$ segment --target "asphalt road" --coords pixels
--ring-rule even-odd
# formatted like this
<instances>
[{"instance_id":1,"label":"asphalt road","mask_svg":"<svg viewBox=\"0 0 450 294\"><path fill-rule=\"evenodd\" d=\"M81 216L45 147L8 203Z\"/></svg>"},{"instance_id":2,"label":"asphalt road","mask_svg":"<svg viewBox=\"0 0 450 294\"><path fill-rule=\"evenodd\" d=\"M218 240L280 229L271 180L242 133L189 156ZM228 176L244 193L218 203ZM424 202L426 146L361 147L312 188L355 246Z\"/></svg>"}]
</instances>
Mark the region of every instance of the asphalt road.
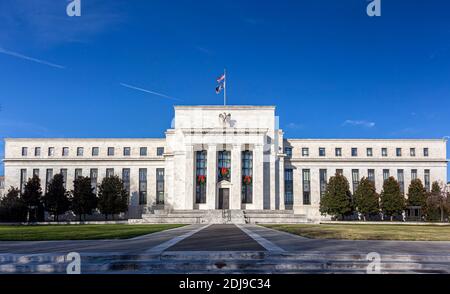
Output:
<instances>
[{"instance_id":1,"label":"asphalt road","mask_svg":"<svg viewBox=\"0 0 450 294\"><path fill-rule=\"evenodd\" d=\"M168 251L265 251L265 249L254 240L235 225L213 225L187 238L169 248Z\"/></svg>"}]
</instances>

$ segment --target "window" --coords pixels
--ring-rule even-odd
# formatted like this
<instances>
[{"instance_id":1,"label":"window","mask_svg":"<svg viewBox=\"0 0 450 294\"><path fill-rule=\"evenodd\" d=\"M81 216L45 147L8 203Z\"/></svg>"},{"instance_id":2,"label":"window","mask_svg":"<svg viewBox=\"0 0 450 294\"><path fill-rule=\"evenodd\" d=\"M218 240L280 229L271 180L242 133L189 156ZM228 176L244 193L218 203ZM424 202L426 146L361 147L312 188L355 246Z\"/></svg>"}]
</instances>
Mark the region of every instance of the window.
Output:
<instances>
[{"instance_id":1,"label":"window","mask_svg":"<svg viewBox=\"0 0 450 294\"><path fill-rule=\"evenodd\" d=\"M159 206L160 205L164 204L164 173L165 173L163 168L159 168L157 169L156 170L156 202Z\"/></svg>"},{"instance_id":2,"label":"window","mask_svg":"<svg viewBox=\"0 0 450 294\"><path fill-rule=\"evenodd\" d=\"M411 180L416 180L418 178L417 173L417 169L412 169L411 172Z\"/></svg>"},{"instance_id":3,"label":"window","mask_svg":"<svg viewBox=\"0 0 450 294\"><path fill-rule=\"evenodd\" d=\"M112 168L107 168L106 171L106 176L107 178L115 176L114 175L114 169Z\"/></svg>"},{"instance_id":4,"label":"window","mask_svg":"<svg viewBox=\"0 0 450 294\"><path fill-rule=\"evenodd\" d=\"M341 157L342 155L342 148L335 148L335 156L337 157Z\"/></svg>"},{"instance_id":5,"label":"window","mask_svg":"<svg viewBox=\"0 0 450 294\"><path fill-rule=\"evenodd\" d=\"M82 147L78 147L77 150L77 156L83 156L84 152L84 148Z\"/></svg>"},{"instance_id":6,"label":"window","mask_svg":"<svg viewBox=\"0 0 450 294\"><path fill-rule=\"evenodd\" d=\"M358 155L358 149L357 148L353 148L352 147L351 152L352 157L357 157Z\"/></svg>"},{"instance_id":7,"label":"window","mask_svg":"<svg viewBox=\"0 0 450 294\"><path fill-rule=\"evenodd\" d=\"M164 154L164 147L158 147L157 150L157 156L163 156Z\"/></svg>"},{"instance_id":8,"label":"window","mask_svg":"<svg viewBox=\"0 0 450 294\"><path fill-rule=\"evenodd\" d=\"M355 190L356 192L359 186L359 170L357 169L353 169L352 172L352 179L353 189L353 193L355 193Z\"/></svg>"},{"instance_id":9,"label":"window","mask_svg":"<svg viewBox=\"0 0 450 294\"><path fill-rule=\"evenodd\" d=\"M39 177L39 169L33 169L33 177Z\"/></svg>"},{"instance_id":10,"label":"window","mask_svg":"<svg viewBox=\"0 0 450 294\"><path fill-rule=\"evenodd\" d=\"M45 187L44 189L46 195L48 187L48 186L52 180L53 178L53 169L47 169L46 172L46 181Z\"/></svg>"},{"instance_id":11,"label":"window","mask_svg":"<svg viewBox=\"0 0 450 294\"><path fill-rule=\"evenodd\" d=\"M96 194L97 194L98 178L98 169L91 169L90 171L91 187L93 188L93 192Z\"/></svg>"},{"instance_id":12,"label":"window","mask_svg":"<svg viewBox=\"0 0 450 294\"><path fill-rule=\"evenodd\" d=\"M310 175L310 171L309 169L305 169L302 171L303 177L302 175L303 183L303 204L306 205L310 205L311 203L311 199L310 195L311 191L310 182L311 182Z\"/></svg>"},{"instance_id":13,"label":"window","mask_svg":"<svg viewBox=\"0 0 450 294\"><path fill-rule=\"evenodd\" d=\"M286 153L287 158L292 158L292 147L285 147L284 150L285 155Z\"/></svg>"},{"instance_id":14,"label":"window","mask_svg":"<svg viewBox=\"0 0 450 294\"><path fill-rule=\"evenodd\" d=\"M343 169L336 169L336 175L341 175L342 177L343 173Z\"/></svg>"},{"instance_id":15,"label":"window","mask_svg":"<svg viewBox=\"0 0 450 294\"><path fill-rule=\"evenodd\" d=\"M124 147L123 152L123 156L130 156L131 154L131 148L129 147Z\"/></svg>"},{"instance_id":16,"label":"window","mask_svg":"<svg viewBox=\"0 0 450 294\"><path fill-rule=\"evenodd\" d=\"M242 154L242 203L247 204L251 204L252 202L253 173L253 152L251 151L243 151Z\"/></svg>"},{"instance_id":17,"label":"window","mask_svg":"<svg viewBox=\"0 0 450 294\"><path fill-rule=\"evenodd\" d=\"M293 170L291 169L285 169L285 205L293 205Z\"/></svg>"},{"instance_id":18,"label":"window","mask_svg":"<svg viewBox=\"0 0 450 294\"><path fill-rule=\"evenodd\" d=\"M373 155L373 149L371 148L367 148L367 157L372 157Z\"/></svg>"},{"instance_id":19,"label":"window","mask_svg":"<svg viewBox=\"0 0 450 294\"><path fill-rule=\"evenodd\" d=\"M196 203L198 204L202 204L206 203L206 185L207 177L206 179L207 173L207 151L203 150L204 151L197 151L196 154Z\"/></svg>"},{"instance_id":20,"label":"window","mask_svg":"<svg viewBox=\"0 0 450 294\"><path fill-rule=\"evenodd\" d=\"M229 181L230 181L231 177L231 152L229 151L219 151L218 156L218 178L219 182L224 180Z\"/></svg>"},{"instance_id":21,"label":"window","mask_svg":"<svg viewBox=\"0 0 450 294\"><path fill-rule=\"evenodd\" d=\"M49 147L48 150L48 156L54 156L55 150L55 148L53 147Z\"/></svg>"},{"instance_id":22,"label":"window","mask_svg":"<svg viewBox=\"0 0 450 294\"><path fill-rule=\"evenodd\" d=\"M397 174L398 181L400 186L400 192L404 194L405 189L404 182L404 170L402 169L398 169Z\"/></svg>"},{"instance_id":23,"label":"window","mask_svg":"<svg viewBox=\"0 0 450 294\"><path fill-rule=\"evenodd\" d=\"M67 169L61 169L60 172L63 177L64 188L66 188L67 184Z\"/></svg>"},{"instance_id":24,"label":"window","mask_svg":"<svg viewBox=\"0 0 450 294\"><path fill-rule=\"evenodd\" d=\"M319 156L323 157L326 156L326 152L325 148L321 148L323 147L319 148Z\"/></svg>"},{"instance_id":25,"label":"window","mask_svg":"<svg viewBox=\"0 0 450 294\"><path fill-rule=\"evenodd\" d=\"M98 156L99 154L99 147L92 147L92 156Z\"/></svg>"},{"instance_id":26,"label":"window","mask_svg":"<svg viewBox=\"0 0 450 294\"><path fill-rule=\"evenodd\" d=\"M76 169L75 170L75 179L77 179L82 177L82 169L78 168Z\"/></svg>"},{"instance_id":27,"label":"window","mask_svg":"<svg viewBox=\"0 0 450 294\"><path fill-rule=\"evenodd\" d=\"M400 148L396 148L396 155L397 157L401 157L402 155L402 149Z\"/></svg>"},{"instance_id":28,"label":"window","mask_svg":"<svg viewBox=\"0 0 450 294\"><path fill-rule=\"evenodd\" d=\"M368 172L368 180L372 182L375 186L375 170L373 169L369 169Z\"/></svg>"},{"instance_id":29,"label":"window","mask_svg":"<svg viewBox=\"0 0 450 294\"><path fill-rule=\"evenodd\" d=\"M147 203L147 169L145 168L140 168L139 171L139 205L146 205Z\"/></svg>"},{"instance_id":30,"label":"window","mask_svg":"<svg viewBox=\"0 0 450 294\"><path fill-rule=\"evenodd\" d=\"M308 157L309 155L309 148L302 148L302 156L304 157Z\"/></svg>"},{"instance_id":31,"label":"window","mask_svg":"<svg viewBox=\"0 0 450 294\"><path fill-rule=\"evenodd\" d=\"M126 190L130 195L130 169L128 168L123 168L122 171L122 179L125 191Z\"/></svg>"},{"instance_id":32,"label":"window","mask_svg":"<svg viewBox=\"0 0 450 294\"><path fill-rule=\"evenodd\" d=\"M424 148L423 151L424 157L428 157L429 155L429 148Z\"/></svg>"},{"instance_id":33,"label":"window","mask_svg":"<svg viewBox=\"0 0 450 294\"><path fill-rule=\"evenodd\" d=\"M22 156L27 156L28 152L28 148L26 147L22 147L22 154L21 152Z\"/></svg>"},{"instance_id":34,"label":"window","mask_svg":"<svg viewBox=\"0 0 450 294\"><path fill-rule=\"evenodd\" d=\"M24 193L24 190L27 179L27 170L25 169L21 169L20 172L20 189L21 193Z\"/></svg>"},{"instance_id":35,"label":"window","mask_svg":"<svg viewBox=\"0 0 450 294\"><path fill-rule=\"evenodd\" d=\"M141 147L140 150L140 156L147 156L147 147Z\"/></svg>"},{"instance_id":36,"label":"window","mask_svg":"<svg viewBox=\"0 0 450 294\"><path fill-rule=\"evenodd\" d=\"M69 148L67 147L63 147L62 152L62 156L66 157L67 156L69 155Z\"/></svg>"},{"instance_id":37,"label":"window","mask_svg":"<svg viewBox=\"0 0 450 294\"><path fill-rule=\"evenodd\" d=\"M410 148L410 155L411 157L415 157L416 155L416 149L414 148Z\"/></svg>"},{"instance_id":38,"label":"window","mask_svg":"<svg viewBox=\"0 0 450 294\"><path fill-rule=\"evenodd\" d=\"M325 169L321 169L319 170L320 186L320 195L321 199L325 195L327 187L327 170Z\"/></svg>"},{"instance_id":39,"label":"window","mask_svg":"<svg viewBox=\"0 0 450 294\"><path fill-rule=\"evenodd\" d=\"M107 150L107 155L110 156L114 156L115 150L115 148L113 147L108 147Z\"/></svg>"},{"instance_id":40,"label":"window","mask_svg":"<svg viewBox=\"0 0 450 294\"><path fill-rule=\"evenodd\" d=\"M424 180L425 188L427 192L430 192L431 187L430 182L430 170L428 169L427 168L424 172Z\"/></svg>"},{"instance_id":41,"label":"window","mask_svg":"<svg viewBox=\"0 0 450 294\"><path fill-rule=\"evenodd\" d=\"M390 170L388 169L383 169L383 181L385 181L389 179L390 175Z\"/></svg>"},{"instance_id":42,"label":"window","mask_svg":"<svg viewBox=\"0 0 450 294\"><path fill-rule=\"evenodd\" d=\"M387 148L382 148L382 155L383 157L387 157L388 156L388 152Z\"/></svg>"},{"instance_id":43,"label":"window","mask_svg":"<svg viewBox=\"0 0 450 294\"><path fill-rule=\"evenodd\" d=\"M34 155L36 156L40 156L41 154L41 148L39 147L35 147L35 150Z\"/></svg>"}]
</instances>

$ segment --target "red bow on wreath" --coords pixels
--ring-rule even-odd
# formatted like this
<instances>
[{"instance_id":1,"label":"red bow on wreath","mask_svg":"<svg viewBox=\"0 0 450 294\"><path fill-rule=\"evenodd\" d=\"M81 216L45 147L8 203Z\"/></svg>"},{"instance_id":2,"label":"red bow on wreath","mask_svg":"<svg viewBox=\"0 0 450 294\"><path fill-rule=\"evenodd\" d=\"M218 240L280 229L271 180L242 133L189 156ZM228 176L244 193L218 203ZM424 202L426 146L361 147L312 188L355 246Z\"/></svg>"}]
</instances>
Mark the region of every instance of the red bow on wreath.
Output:
<instances>
[{"instance_id":1,"label":"red bow on wreath","mask_svg":"<svg viewBox=\"0 0 450 294\"><path fill-rule=\"evenodd\" d=\"M206 176L204 175L200 175L197 177L197 181L200 185L204 185L206 182Z\"/></svg>"},{"instance_id":2,"label":"red bow on wreath","mask_svg":"<svg viewBox=\"0 0 450 294\"><path fill-rule=\"evenodd\" d=\"M250 185L252 182L252 177L250 176L244 176L243 181L245 185Z\"/></svg>"}]
</instances>

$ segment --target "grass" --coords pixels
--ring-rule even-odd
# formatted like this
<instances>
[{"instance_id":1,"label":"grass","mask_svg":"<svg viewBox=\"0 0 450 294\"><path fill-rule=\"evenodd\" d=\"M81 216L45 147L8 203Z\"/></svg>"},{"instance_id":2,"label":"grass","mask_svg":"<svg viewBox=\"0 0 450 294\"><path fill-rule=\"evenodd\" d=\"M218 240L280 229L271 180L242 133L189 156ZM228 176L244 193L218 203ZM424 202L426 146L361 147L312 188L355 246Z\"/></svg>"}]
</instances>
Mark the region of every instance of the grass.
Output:
<instances>
[{"instance_id":1,"label":"grass","mask_svg":"<svg viewBox=\"0 0 450 294\"><path fill-rule=\"evenodd\" d=\"M450 226L442 226L424 225L420 226L408 225L385 225L381 224L373 225L334 224L312 225L306 225L301 224L297 225L266 225L266 227L298 235L309 238L318 239L334 239L357 240L391 240L414 241L450 241Z\"/></svg>"},{"instance_id":2,"label":"grass","mask_svg":"<svg viewBox=\"0 0 450 294\"><path fill-rule=\"evenodd\" d=\"M170 224L142 225L110 224L112 225L56 225L34 226L0 226L0 241L22 241L65 240L89 240L112 239L127 239L143 235L162 231L183 226L184 225Z\"/></svg>"}]
</instances>

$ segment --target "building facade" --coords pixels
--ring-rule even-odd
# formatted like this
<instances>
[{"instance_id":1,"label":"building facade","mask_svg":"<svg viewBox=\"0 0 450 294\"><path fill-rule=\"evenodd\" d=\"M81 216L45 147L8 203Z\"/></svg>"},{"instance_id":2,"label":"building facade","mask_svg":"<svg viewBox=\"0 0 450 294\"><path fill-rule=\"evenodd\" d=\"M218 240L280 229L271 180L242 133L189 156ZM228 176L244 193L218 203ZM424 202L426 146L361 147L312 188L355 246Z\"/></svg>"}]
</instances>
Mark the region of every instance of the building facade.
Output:
<instances>
[{"instance_id":1,"label":"building facade","mask_svg":"<svg viewBox=\"0 0 450 294\"><path fill-rule=\"evenodd\" d=\"M433 181L447 182L446 140L399 140L287 139L278 125L278 119L273 106L176 106L174 119L171 128L166 131L163 139L5 139L5 187L14 186L22 189L26 180L35 174L40 176L44 188L55 173L62 173L66 180L67 189L71 189L73 180L79 176L89 176L95 190L104 177L115 175L121 177L130 193L129 217L138 219L142 213L154 213L158 211L214 211L219 210L242 211L289 211L313 221L320 220L319 204L329 178L337 173L342 173L349 181L352 192L356 189L361 178L368 177L374 181L377 191L381 191L384 180L393 175L399 182L402 190L406 191L412 179L421 179L428 191Z\"/></svg>"}]
</instances>

